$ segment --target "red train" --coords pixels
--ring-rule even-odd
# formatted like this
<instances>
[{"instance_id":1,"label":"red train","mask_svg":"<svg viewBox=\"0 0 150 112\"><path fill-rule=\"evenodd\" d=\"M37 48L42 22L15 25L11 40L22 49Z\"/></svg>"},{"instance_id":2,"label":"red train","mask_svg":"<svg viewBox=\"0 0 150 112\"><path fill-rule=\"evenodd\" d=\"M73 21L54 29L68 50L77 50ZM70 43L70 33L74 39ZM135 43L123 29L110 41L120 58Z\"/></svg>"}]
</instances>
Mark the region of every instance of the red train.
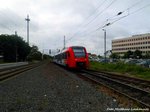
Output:
<instances>
[{"instance_id":1,"label":"red train","mask_svg":"<svg viewBox=\"0 0 150 112\"><path fill-rule=\"evenodd\" d=\"M86 47L78 46L70 46L72 47L68 47L68 48L63 50L62 52L57 54L57 55L54 56L54 62L61 65L65 66L69 68L88 68L89 66L88 54L85 48Z\"/></svg>"}]
</instances>

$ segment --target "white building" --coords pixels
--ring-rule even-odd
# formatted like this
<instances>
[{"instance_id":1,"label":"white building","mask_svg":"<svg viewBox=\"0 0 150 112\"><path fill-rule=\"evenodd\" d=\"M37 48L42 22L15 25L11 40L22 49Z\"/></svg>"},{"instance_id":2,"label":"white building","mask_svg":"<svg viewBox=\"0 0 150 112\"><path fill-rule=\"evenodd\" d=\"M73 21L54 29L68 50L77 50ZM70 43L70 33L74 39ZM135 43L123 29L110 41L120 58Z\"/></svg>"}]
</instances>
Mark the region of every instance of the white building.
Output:
<instances>
[{"instance_id":1,"label":"white building","mask_svg":"<svg viewBox=\"0 0 150 112\"><path fill-rule=\"evenodd\" d=\"M116 39L112 40L112 53L116 53L120 55L121 56L123 56L124 53L130 50L131 51L140 50L144 56L146 53L150 53L150 33L146 33L148 34L133 35L133 36L120 39Z\"/></svg>"}]
</instances>

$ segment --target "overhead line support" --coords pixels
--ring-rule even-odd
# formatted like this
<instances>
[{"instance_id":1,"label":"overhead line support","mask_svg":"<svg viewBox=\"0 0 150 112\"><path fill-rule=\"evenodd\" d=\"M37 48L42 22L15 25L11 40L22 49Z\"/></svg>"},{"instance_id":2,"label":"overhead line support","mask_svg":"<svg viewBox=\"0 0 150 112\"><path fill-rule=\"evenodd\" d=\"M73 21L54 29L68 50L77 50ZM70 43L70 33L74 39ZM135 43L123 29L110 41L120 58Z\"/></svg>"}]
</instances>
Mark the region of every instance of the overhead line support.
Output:
<instances>
[{"instance_id":1,"label":"overhead line support","mask_svg":"<svg viewBox=\"0 0 150 112\"><path fill-rule=\"evenodd\" d=\"M26 16L28 17L24 19L27 21L27 42L29 45L29 24L30 18L29 20L29 15Z\"/></svg>"}]
</instances>

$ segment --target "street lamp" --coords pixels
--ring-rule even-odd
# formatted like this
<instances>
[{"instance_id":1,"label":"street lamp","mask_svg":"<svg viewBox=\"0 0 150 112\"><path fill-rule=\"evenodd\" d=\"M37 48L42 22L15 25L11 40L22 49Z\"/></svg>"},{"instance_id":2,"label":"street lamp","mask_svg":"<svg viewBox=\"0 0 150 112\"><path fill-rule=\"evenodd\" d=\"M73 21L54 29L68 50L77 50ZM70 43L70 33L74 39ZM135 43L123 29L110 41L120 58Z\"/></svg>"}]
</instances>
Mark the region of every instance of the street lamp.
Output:
<instances>
[{"instance_id":1,"label":"street lamp","mask_svg":"<svg viewBox=\"0 0 150 112\"><path fill-rule=\"evenodd\" d=\"M102 29L104 32L104 51L105 63L106 61L106 29Z\"/></svg>"}]
</instances>

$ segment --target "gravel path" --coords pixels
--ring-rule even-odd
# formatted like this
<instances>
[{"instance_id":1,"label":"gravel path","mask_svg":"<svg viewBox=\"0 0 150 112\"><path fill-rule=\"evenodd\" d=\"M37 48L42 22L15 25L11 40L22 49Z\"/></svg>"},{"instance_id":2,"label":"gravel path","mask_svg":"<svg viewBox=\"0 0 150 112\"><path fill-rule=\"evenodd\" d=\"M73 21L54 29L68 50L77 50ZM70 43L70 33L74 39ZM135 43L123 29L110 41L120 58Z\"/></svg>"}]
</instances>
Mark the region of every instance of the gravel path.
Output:
<instances>
[{"instance_id":1,"label":"gravel path","mask_svg":"<svg viewBox=\"0 0 150 112\"><path fill-rule=\"evenodd\" d=\"M48 63L32 70L26 72L16 77L6 81L0 84L0 112L104 112L108 108L114 107L116 104L111 97L105 95L101 93L91 86L91 85L79 78L75 75L63 69L52 63Z\"/></svg>"}]
</instances>

